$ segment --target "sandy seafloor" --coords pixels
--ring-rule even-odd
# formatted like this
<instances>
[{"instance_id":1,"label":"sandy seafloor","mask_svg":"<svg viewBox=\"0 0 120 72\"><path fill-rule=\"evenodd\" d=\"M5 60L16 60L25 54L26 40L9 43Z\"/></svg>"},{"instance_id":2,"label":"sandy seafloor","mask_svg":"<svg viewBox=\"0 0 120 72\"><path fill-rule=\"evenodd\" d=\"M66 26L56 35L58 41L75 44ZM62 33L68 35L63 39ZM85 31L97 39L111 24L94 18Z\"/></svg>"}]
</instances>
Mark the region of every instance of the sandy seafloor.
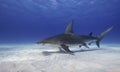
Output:
<instances>
[{"instance_id":1,"label":"sandy seafloor","mask_svg":"<svg viewBox=\"0 0 120 72\"><path fill-rule=\"evenodd\" d=\"M101 44L101 48L97 48L96 46L91 46L90 49L84 48L85 47L81 48L81 49L75 46L71 47L71 50L75 51L74 55L59 53L60 52L56 53L57 49L53 47L53 48L49 46L41 46L33 44L28 44L26 45L0 45L0 72L120 72L120 45L111 44L105 45L106 44L102 45Z\"/></svg>"}]
</instances>

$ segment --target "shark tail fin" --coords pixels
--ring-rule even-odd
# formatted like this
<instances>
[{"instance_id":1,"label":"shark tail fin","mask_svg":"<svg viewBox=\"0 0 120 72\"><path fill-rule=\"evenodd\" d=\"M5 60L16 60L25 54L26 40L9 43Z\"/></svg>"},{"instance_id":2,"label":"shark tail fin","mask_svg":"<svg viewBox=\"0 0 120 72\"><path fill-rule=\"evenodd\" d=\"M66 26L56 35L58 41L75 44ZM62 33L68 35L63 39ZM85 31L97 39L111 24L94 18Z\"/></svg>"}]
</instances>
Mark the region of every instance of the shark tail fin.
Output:
<instances>
[{"instance_id":1,"label":"shark tail fin","mask_svg":"<svg viewBox=\"0 0 120 72\"><path fill-rule=\"evenodd\" d=\"M113 28L113 26L112 26L97 36L97 40L96 43L97 47L100 47L100 42L104 37L104 36L110 32Z\"/></svg>"}]
</instances>

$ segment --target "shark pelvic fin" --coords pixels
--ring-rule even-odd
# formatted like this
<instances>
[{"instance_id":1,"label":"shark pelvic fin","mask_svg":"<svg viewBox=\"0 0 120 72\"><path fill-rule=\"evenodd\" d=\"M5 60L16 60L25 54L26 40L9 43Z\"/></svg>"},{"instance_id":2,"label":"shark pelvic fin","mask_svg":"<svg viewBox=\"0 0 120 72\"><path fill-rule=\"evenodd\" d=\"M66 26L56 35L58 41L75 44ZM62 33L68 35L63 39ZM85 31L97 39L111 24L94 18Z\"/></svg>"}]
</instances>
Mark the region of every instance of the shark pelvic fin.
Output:
<instances>
[{"instance_id":1,"label":"shark pelvic fin","mask_svg":"<svg viewBox=\"0 0 120 72\"><path fill-rule=\"evenodd\" d=\"M73 21L72 19L66 28L64 34L73 34Z\"/></svg>"},{"instance_id":2,"label":"shark pelvic fin","mask_svg":"<svg viewBox=\"0 0 120 72\"><path fill-rule=\"evenodd\" d=\"M83 47L89 48L89 46L85 43L81 44L80 43L79 47L85 46Z\"/></svg>"},{"instance_id":3,"label":"shark pelvic fin","mask_svg":"<svg viewBox=\"0 0 120 72\"><path fill-rule=\"evenodd\" d=\"M85 46L87 48L89 48L87 44L85 43L82 45Z\"/></svg>"}]
</instances>

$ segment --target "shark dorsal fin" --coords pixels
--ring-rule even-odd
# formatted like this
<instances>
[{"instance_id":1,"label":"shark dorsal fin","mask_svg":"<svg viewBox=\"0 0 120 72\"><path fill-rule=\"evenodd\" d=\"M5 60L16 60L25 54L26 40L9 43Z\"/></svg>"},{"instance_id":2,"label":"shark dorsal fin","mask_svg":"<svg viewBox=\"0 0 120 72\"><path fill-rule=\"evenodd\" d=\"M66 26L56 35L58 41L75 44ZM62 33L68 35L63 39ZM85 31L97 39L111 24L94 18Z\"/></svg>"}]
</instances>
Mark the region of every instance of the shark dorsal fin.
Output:
<instances>
[{"instance_id":1,"label":"shark dorsal fin","mask_svg":"<svg viewBox=\"0 0 120 72\"><path fill-rule=\"evenodd\" d=\"M72 19L66 28L64 33L67 34L73 34L73 21Z\"/></svg>"},{"instance_id":2,"label":"shark dorsal fin","mask_svg":"<svg viewBox=\"0 0 120 72\"><path fill-rule=\"evenodd\" d=\"M92 36L94 34L91 32L90 31L89 36Z\"/></svg>"}]
</instances>

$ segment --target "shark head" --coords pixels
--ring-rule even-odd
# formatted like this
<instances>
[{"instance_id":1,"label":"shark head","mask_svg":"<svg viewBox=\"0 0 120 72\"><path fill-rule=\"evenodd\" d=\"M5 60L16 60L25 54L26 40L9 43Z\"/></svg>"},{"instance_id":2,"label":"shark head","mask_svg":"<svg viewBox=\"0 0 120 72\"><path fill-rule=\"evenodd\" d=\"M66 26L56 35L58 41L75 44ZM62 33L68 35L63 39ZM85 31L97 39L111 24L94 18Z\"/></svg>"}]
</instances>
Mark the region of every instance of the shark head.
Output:
<instances>
[{"instance_id":1,"label":"shark head","mask_svg":"<svg viewBox=\"0 0 120 72\"><path fill-rule=\"evenodd\" d=\"M47 38L37 42L37 44L43 44L41 45L50 44L57 44L58 40L58 39L55 38L57 37L51 37Z\"/></svg>"},{"instance_id":2,"label":"shark head","mask_svg":"<svg viewBox=\"0 0 120 72\"><path fill-rule=\"evenodd\" d=\"M36 42L38 44L42 44L43 45L51 43L49 40L45 39L44 40Z\"/></svg>"}]
</instances>

